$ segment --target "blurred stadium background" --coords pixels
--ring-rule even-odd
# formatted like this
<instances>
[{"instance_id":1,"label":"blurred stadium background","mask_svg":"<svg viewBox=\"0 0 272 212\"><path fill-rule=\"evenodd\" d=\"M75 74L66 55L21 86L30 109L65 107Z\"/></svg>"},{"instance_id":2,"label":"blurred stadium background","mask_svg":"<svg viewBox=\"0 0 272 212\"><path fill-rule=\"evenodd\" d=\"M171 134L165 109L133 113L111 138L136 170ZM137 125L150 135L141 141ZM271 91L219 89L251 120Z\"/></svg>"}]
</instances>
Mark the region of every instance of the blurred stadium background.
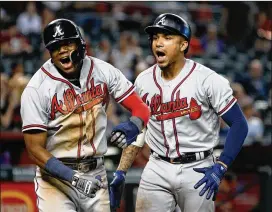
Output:
<instances>
[{"instance_id":1,"label":"blurred stadium background","mask_svg":"<svg viewBox=\"0 0 272 212\"><path fill-rule=\"evenodd\" d=\"M192 35L188 57L213 69L224 76L229 80L240 105L247 119L249 127L249 132L241 152L227 174L220 187L220 191L216 204L216 211L232 212L251 211L271 212L272 181L271 108L271 101L272 95L271 82L272 56L271 52L272 24L272 2L130 2L24 2L1 2L1 36L0 40L1 46L1 149L0 153L1 173L1 211L25 211L32 212L37 211L36 207L33 181L34 167L26 152L21 131L20 104L20 96L29 79L45 61L49 58L49 54L45 49L42 42L41 33L44 27L55 18L69 18L76 22L81 28L88 47L88 54L109 62L118 68L133 82L138 74L154 63L148 44L148 38L144 31L144 27L151 23L159 13L170 12L183 16L191 25ZM137 158L127 176L126 187L120 211L134 212L135 197L141 173L150 153L146 145ZM130 114L112 101L108 110L108 135L116 124L127 119ZM117 148L110 146L105 159L109 180L119 161L121 151ZM228 129L223 121L220 132L221 142L215 150L216 154L220 154Z\"/></svg>"}]
</instances>

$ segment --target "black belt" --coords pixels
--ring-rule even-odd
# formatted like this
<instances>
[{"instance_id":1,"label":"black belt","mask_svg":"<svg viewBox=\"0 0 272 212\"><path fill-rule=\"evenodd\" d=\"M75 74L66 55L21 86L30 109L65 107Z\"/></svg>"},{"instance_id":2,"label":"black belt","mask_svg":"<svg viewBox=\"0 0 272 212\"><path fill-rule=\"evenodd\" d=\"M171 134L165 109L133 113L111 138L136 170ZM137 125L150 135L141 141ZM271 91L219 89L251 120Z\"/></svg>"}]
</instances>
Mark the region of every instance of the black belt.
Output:
<instances>
[{"instance_id":1,"label":"black belt","mask_svg":"<svg viewBox=\"0 0 272 212\"><path fill-rule=\"evenodd\" d=\"M159 155L152 150L151 151L151 152L154 156L153 152L154 153L161 159L170 163L175 164L181 164L190 163L195 161L204 159L212 154L213 151L211 150L209 150L201 152L190 152L182 154L180 157L176 158L172 158L166 157Z\"/></svg>"},{"instance_id":2,"label":"black belt","mask_svg":"<svg viewBox=\"0 0 272 212\"><path fill-rule=\"evenodd\" d=\"M90 157L85 157L87 158L82 158L78 159L74 158L58 158L63 164L69 167L74 170L77 170L84 173L88 172L97 168L97 165L98 159L103 159L102 157L98 158Z\"/></svg>"}]
</instances>

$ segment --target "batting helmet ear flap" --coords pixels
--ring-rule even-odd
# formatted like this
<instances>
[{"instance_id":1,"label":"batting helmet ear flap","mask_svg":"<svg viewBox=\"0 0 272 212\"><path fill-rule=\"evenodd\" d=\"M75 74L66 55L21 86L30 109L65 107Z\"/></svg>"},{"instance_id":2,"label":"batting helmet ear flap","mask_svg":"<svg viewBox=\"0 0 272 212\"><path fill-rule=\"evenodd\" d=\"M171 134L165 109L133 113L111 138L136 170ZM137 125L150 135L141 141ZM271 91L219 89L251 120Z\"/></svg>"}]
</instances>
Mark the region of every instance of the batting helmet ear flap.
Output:
<instances>
[{"instance_id":1,"label":"batting helmet ear flap","mask_svg":"<svg viewBox=\"0 0 272 212\"><path fill-rule=\"evenodd\" d=\"M76 49L70 53L70 57L69 55L71 61L74 63L79 63L85 58L86 52L86 44L79 44L77 48L78 49Z\"/></svg>"}]
</instances>

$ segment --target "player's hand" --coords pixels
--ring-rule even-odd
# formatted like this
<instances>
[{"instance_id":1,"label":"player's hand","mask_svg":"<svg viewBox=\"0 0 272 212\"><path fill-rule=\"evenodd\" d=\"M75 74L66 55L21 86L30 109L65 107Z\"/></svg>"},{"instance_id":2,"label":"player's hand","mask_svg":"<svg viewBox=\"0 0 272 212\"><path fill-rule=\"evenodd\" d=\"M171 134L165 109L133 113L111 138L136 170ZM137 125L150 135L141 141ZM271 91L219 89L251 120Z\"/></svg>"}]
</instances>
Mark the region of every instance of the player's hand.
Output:
<instances>
[{"instance_id":1,"label":"player's hand","mask_svg":"<svg viewBox=\"0 0 272 212\"><path fill-rule=\"evenodd\" d=\"M129 121L121 123L115 127L114 128L111 135L110 142L117 146L121 148L124 148L131 144L132 142L136 141L136 139L140 132L139 131L138 127L131 121Z\"/></svg>"},{"instance_id":2,"label":"player's hand","mask_svg":"<svg viewBox=\"0 0 272 212\"><path fill-rule=\"evenodd\" d=\"M93 198L96 196L96 193L99 189L104 187L103 183L99 180L91 176L85 175L86 174L80 175L76 173L73 177L72 184L77 190L83 194L88 197Z\"/></svg>"},{"instance_id":3,"label":"player's hand","mask_svg":"<svg viewBox=\"0 0 272 212\"><path fill-rule=\"evenodd\" d=\"M205 185L198 195L203 196L206 191L208 190L208 192L206 196L206 199L210 199L210 198L213 193L213 201L215 201L219 186L221 181L224 176L224 175L227 170L222 164L217 163L212 166L203 168L193 168L194 171L205 174L205 175L200 181L195 184L194 188L196 189L200 187L201 185L205 183Z\"/></svg>"},{"instance_id":4,"label":"player's hand","mask_svg":"<svg viewBox=\"0 0 272 212\"><path fill-rule=\"evenodd\" d=\"M113 211L120 207L120 204L123 191L125 184L125 177L126 173L123 171L117 170L113 175L114 177L111 183L110 184L110 206Z\"/></svg>"}]
</instances>

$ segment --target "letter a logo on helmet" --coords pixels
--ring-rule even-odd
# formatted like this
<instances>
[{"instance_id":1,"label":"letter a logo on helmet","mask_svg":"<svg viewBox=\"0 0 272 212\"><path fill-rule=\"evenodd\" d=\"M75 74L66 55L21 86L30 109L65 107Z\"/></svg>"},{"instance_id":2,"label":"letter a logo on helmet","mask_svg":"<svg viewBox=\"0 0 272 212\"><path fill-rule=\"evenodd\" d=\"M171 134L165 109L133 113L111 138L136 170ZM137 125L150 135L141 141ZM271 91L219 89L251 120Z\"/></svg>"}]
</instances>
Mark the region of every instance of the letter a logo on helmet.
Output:
<instances>
[{"instance_id":1,"label":"letter a logo on helmet","mask_svg":"<svg viewBox=\"0 0 272 212\"><path fill-rule=\"evenodd\" d=\"M164 19L167 17L163 17L158 23L157 21L158 26L159 24L164 25L165 25L166 20Z\"/></svg>"},{"instance_id":2,"label":"letter a logo on helmet","mask_svg":"<svg viewBox=\"0 0 272 212\"><path fill-rule=\"evenodd\" d=\"M54 39L57 35L58 36L64 35L64 33L60 27L60 25L59 25L55 27L55 34L53 35Z\"/></svg>"}]
</instances>

